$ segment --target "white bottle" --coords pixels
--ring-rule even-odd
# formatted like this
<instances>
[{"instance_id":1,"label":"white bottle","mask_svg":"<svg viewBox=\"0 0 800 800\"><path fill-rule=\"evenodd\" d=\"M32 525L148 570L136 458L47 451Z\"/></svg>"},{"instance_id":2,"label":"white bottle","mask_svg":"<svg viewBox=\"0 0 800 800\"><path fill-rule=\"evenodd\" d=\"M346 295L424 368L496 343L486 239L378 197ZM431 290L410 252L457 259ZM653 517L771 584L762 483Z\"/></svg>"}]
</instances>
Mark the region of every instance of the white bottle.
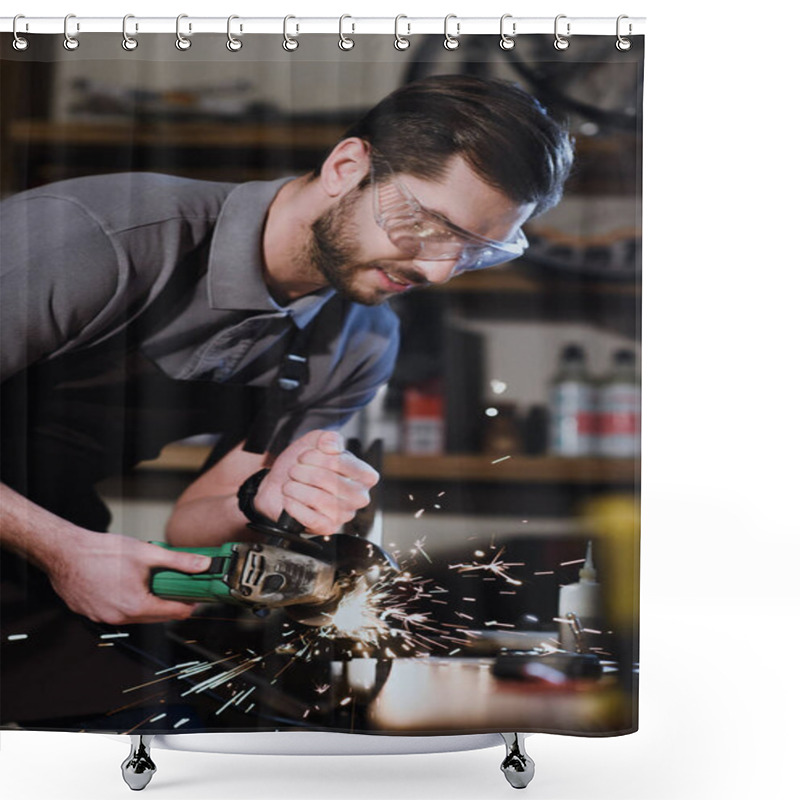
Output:
<instances>
[{"instance_id":1,"label":"white bottle","mask_svg":"<svg viewBox=\"0 0 800 800\"><path fill-rule=\"evenodd\" d=\"M554 455L576 457L592 455L594 447L594 388L586 370L584 350L579 345L571 344L563 348L560 359L559 370L551 383L549 408L550 422L549 450Z\"/></svg>"},{"instance_id":2,"label":"white bottle","mask_svg":"<svg viewBox=\"0 0 800 800\"><path fill-rule=\"evenodd\" d=\"M558 616L561 621L559 625L559 636L562 648L568 651L577 652L587 651L590 643L597 640L597 634L584 634L582 643L577 640L573 625L568 621L568 614L574 614L578 618L581 628L597 631L602 631L602 603L601 586L597 581L592 556L592 544L590 540L587 547L586 559L583 567L579 573L579 581L560 588Z\"/></svg>"},{"instance_id":3,"label":"white bottle","mask_svg":"<svg viewBox=\"0 0 800 800\"><path fill-rule=\"evenodd\" d=\"M614 353L612 371L599 389L597 398L598 424L598 454L605 457L618 458L637 458L640 454L641 395L640 379L636 369L635 353L629 349L620 349Z\"/></svg>"}]
</instances>

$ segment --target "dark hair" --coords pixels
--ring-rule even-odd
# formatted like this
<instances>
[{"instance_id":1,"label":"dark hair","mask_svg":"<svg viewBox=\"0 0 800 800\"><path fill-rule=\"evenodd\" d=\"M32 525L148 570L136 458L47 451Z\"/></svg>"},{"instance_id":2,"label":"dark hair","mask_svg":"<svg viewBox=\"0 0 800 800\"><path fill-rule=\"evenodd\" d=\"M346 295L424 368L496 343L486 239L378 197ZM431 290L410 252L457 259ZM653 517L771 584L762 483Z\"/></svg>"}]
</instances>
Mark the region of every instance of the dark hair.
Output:
<instances>
[{"instance_id":1,"label":"dark hair","mask_svg":"<svg viewBox=\"0 0 800 800\"><path fill-rule=\"evenodd\" d=\"M516 85L500 80L458 75L445 75L427 78L402 86L382 100L346 131L343 138L358 137L368 142L394 171L434 180L443 176L450 156L460 155L479 177L517 203L536 203L535 216L558 204L573 161L573 144L565 127L554 120L537 100ZM376 177L381 178L386 173L378 159L374 164Z\"/></svg>"}]
</instances>

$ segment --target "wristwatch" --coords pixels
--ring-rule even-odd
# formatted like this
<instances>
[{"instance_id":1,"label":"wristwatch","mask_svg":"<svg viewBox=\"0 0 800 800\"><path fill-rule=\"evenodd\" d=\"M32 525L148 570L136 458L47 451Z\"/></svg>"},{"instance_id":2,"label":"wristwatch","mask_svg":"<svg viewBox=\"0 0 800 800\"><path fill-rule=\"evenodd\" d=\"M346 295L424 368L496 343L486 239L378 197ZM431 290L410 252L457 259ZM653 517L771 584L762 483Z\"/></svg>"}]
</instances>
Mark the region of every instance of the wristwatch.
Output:
<instances>
[{"instance_id":1,"label":"wristwatch","mask_svg":"<svg viewBox=\"0 0 800 800\"><path fill-rule=\"evenodd\" d=\"M266 476L270 472L269 468L263 468L252 475L242 483L237 493L238 503L239 508L249 521L258 525L263 525L274 526L274 521L270 519L255 508L254 501L260 486Z\"/></svg>"}]
</instances>

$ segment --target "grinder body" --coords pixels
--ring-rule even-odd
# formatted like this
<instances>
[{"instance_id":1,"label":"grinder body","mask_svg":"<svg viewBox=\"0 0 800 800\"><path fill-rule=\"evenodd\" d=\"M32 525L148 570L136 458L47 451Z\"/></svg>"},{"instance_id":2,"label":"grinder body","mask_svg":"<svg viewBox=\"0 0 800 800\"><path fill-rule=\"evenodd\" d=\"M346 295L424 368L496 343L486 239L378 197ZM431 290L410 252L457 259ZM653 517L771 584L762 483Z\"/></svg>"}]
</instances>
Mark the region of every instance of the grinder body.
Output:
<instances>
[{"instance_id":1,"label":"grinder body","mask_svg":"<svg viewBox=\"0 0 800 800\"><path fill-rule=\"evenodd\" d=\"M339 592L336 582L336 570L333 565L317 558L282 547L259 543L228 543L216 548L171 548L159 543L163 548L209 556L213 562L205 573L189 574L167 570L155 571L150 585L155 595L170 599L197 602L221 602L245 606L255 610L277 608L294 604L319 605L337 599Z\"/></svg>"}]
</instances>

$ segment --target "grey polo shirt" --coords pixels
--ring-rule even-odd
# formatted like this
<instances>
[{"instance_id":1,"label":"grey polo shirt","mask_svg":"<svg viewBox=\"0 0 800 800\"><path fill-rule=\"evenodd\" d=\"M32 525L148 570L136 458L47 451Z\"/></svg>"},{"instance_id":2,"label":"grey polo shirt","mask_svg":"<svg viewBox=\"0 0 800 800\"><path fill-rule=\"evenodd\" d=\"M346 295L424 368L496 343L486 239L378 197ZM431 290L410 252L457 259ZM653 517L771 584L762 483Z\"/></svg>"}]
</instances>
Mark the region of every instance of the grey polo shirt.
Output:
<instances>
[{"instance_id":1,"label":"grey polo shirt","mask_svg":"<svg viewBox=\"0 0 800 800\"><path fill-rule=\"evenodd\" d=\"M273 448L277 429L283 428L282 445L312 429L339 427L370 400L391 374L398 349L398 319L388 306L368 307L345 300L331 289L321 290L282 306L270 295L263 277L262 238L267 210L284 181L233 183L199 181L152 173L124 173L67 180L20 193L0 203L0 379L4 382L33 366L58 362L75 364L77 383L103 382L105 376L123 370L114 380L135 384L138 369L151 369L168 381L197 382L202 386L234 385L265 389L273 385L283 356L300 341L309 361L309 380L290 407L269 406L268 393L262 393L247 432L247 449L258 452ZM113 341L119 348L84 375L79 369ZM120 354L134 351L140 362L135 371ZM143 402L134 389L127 387L125 403ZM159 442L169 438L169 431L159 433Z\"/></svg>"}]
</instances>

